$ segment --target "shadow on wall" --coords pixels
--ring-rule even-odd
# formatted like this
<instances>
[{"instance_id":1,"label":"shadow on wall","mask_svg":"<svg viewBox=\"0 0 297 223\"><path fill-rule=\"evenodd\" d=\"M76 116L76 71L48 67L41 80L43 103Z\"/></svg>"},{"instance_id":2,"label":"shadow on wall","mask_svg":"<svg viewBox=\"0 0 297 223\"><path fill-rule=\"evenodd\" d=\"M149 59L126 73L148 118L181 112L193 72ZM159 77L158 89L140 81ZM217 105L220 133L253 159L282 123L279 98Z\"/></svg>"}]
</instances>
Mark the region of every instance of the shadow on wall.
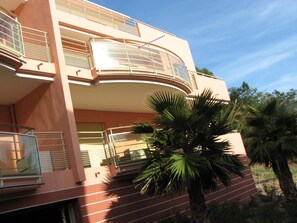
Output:
<instances>
[{"instance_id":1,"label":"shadow on wall","mask_svg":"<svg viewBox=\"0 0 297 223\"><path fill-rule=\"evenodd\" d=\"M189 209L188 195L185 193L179 196L160 196L150 197L140 194L139 189L135 189L135 185L132 184L133 176L128 179L118 179L110 178L107 184L105 182L105 193L110 203L109 204L108 212L105 212L104 221L101 222L118 223L128 222L131 223L150 223L159 221L159 220L173 215L177 212L182 212ZM229 187L224 187L222 184L217 191L209 191L206 197L207 203L214 202L234 201L247 202L250 198L256 194L256 188L249 168L246 168L244 178L238 177L233 177L233 184ZM248 160L245 156L241 159L246 166L248 164Z\"/></svg>"},{"instance_id":2,"label":"shadow on wall","mask_svg":"<svg viewBox=\"0 0 297 223\"><path fill-rule=\"evenodd\" d=\"M125 222L138 223L151 223L175 214L175 212L179 212L189 208L187 193L176 197L170 196L157 196L151 197L144 195L140 195L139 189L135 189L135 185L132 183L133 177L128 178L130 179L109 179L109 183L105 183L105 187L106 195L110 201L109 210L104 217L106 222L113 223L121 223Z\"/></svg>"}]
</instances>

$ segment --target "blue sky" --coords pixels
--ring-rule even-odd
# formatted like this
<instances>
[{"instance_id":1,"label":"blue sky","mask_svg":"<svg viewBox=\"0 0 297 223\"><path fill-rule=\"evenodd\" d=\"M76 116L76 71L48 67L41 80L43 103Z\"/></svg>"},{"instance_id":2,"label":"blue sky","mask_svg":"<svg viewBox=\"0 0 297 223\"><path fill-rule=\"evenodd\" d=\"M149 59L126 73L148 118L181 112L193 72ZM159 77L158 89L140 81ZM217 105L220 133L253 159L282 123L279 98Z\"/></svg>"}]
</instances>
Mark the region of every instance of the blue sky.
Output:
<instances>
[{"instance_id":1,"label":"blue sky","mask_svg":"<svg viewBox=\"0 0 297 223\"><path fill-rule=\"evenodd\" d=\"M251 86L263 91L271 91L275 90L286 91L292 88L297 89L297 0L291 0L207 0L184 0L180 1L164 0L157 1L139 0L90 0L96 3L127 15L133 18L173 33L189 42L195 63L200 68L207 68L227 82L228 87L239 86L244 80Z\"/></svg>"}]
</instances>

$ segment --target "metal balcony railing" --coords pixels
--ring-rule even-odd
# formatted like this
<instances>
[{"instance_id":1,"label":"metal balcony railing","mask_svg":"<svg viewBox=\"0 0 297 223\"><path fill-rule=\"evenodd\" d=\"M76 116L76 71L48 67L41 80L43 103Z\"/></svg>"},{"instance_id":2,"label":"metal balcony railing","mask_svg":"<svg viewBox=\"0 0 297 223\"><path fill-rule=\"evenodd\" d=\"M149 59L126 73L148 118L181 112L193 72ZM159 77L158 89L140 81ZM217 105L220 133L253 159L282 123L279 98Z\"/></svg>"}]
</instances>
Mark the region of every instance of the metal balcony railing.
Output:
<instances>
[{"instance_id":1,"label":"metal balcony railing","mask_svg":"<svg viewBox=\"0 0 297 223\"><path fill-rule=\"evenodd\" d=\"M151 152L148 148L148 146L144 138L150 135L143 135L135 134L131 133L131 127L129 126L122 127L110 128L105 131L78 131L79 140L81 148L81 152L84 168L103 166L107 165L116 170L116 174L121 174L133 171L137 171L144 161L150 157L151 157Z\"/></svg>"},{"instance_id":2,"label":"metal balcony railing","mask_svg":"<svg viewBox=\"0 0 297 223\"><path fill-rule=\"evenodd\" d=\"M156 46L148 45L140 47L141 43L108 41L108 39L95 39L91 43L94 63L99 75L109 74L107 75L119 74L120 71L133 74L141 73L156 76L160 78L174 79L189 85L190 81L188 72L184 62L179 57L164 49L162 49Z\"/></svg>"},{"instance_id":3,"label":"metal balcony railing","mask_svg":"<svg viewBox=\"0 0 297 223\"><path fill-rule=\"evenodd\" d=\"M28 134L19 133L13 132L0 132L0 187L4 185L4 181L10 179L14 179L29 178L37 178L41 177L41 168L38 151L38 146L36 136Z\"/></svg>"},{"instance_id":4,"label":"metal balcony railing","mask_svg":"<svg viewBox=\"0 0 297 223\"><path fill-rule=\"evenodd\" d=\"M139 36L138 28L137 26L137 22L133 19L129 17L95 4L91 2L80 0L56 0L57 9L78 16L82 17L94 22L126 32L135 35Z\"/></svg>"},{"instance_id":5,"label":"metal balcony railing","mask_svg":"<svg viewBox=\"0 0 297 223\"><path fill-rule=\"evenodd\" d=\"M34 59L49 62L51 62L51 57L48 39L46 32L34 29L27 27L22 27L19 22L4 13L0 10L0 48L19 57L25 57L30 59Z\"/></svg>"},{"instance_id":6,"label":"metal balcony railing","mask_svg":"<svg viewBox=\"0 0 297 223\"><path fill-rule=\"evenodd\" d=\"M105 153L109 151L104 147L108 146L106 139L106 135L104 131L78 131L78 136L80 145L82 161L85 168L94 167L98 167L102 165L106 165L106 157L110 155Z\"/></svg>"},{"instance_id":7,"label":"metal balcony railing","mask_svg":"<svg viewBox=\"0 0 297 223\"><path fill-rule=\"evenodd\" d=\"M0 46L11 53L12 53L18 56L22 56L24 53L22 36L21 25L14 19L4 13L4 12L0 11Z\"/></svg>"},{"instance_id":8,"label":"metal balcony railing","mask_svg":"<svg viewBox=\"0 0 297 223\"><path fill-rule=\"evenodd\" d=\"M106 159L110 159L110 163L115 166L117 174L120 174L126 172L137 171L146 159L151 158L151 152L148 147L148 145L145 140L145 137L147 137L151 134L133 134L131 131L131 126L125 126L121 127L111 128L106 131L108 141L108 145L106 154L109 154L109 157Z\"/></svg>"},{"instance_id":9,"label":"metal balcony railing","mask_svg":"<svg viewBox=\"0 0 297 223\"><path fill-rule=\"evenodd\" d=\"M51 56L48 39L47 34L46 32L38 30L23 26L22 29L24 44L24 56L27 58L39 60L49 62L51 62Z\"/></svg>"},{"instance_id":10,"label":"metal balcony railing","mask_svg":"<svg viewBox=\"0 0 297 223\"><path fill-rule=\"evenodd\" d=\"M62 170L70 169L70 165L68 153L64 140L64 136L63 132L35 132L33 133L37 138L39 149L39 154L41 162L41 167L42 173L44 173Z\"/></svg>"},{"instance_id":11,"label":"metal balcony railing","mask_svg":"<svg viewBox=\"0 0 297 223\"><path fill-rule=\"evenodd\" d=\"M91 62L90 53L88 45L88 43L84 41L81 41L65 37L62 37L62 41L63 49L65 60L66 65L73 66L81 68L90 69L91 67Z\"/></svg>"},{"instance_id":12,"label":"metal balcony railing","mask_svg":"<svg viewBox=\"0 0 297 223\"><path fill-rule=\"evenodd\" d=\"M63 132L35 132L33 128L17 125L0 123L0 178L4 176L21 175L35 173L33 170L40 170L37 174L62 170L70 169L68 152L65 145ZM29 165L28 169L24 168L24 170L20 171L20 167L25 165Z\"/></svg>"}]
</instances>

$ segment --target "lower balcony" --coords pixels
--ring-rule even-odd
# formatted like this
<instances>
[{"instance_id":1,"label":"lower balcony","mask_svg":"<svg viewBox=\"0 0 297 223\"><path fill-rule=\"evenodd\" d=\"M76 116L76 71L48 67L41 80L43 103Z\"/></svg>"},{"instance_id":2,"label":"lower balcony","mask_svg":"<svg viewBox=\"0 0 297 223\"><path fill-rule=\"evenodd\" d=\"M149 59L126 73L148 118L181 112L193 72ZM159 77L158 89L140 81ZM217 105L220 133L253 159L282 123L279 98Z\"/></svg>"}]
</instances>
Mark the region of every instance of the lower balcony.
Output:
<instances>
[{"instance_id":1,"label":"lower balcony","mask_svg":"<svg viewBox=\"0 0 297 223\"><path fill-rule=\"evenodd\" d=\"M68 154L64 142L63 132L34 132L32 128L8 124L0 124L0 194L4 194L36 189L42 185L42 174L63 170L70 169Z\"/></svg>"},{"instance_id":2,"label":"lower balcony","mask_svg":"<svg viewBox=\"0 0 297 223\"><path fill-rule=\"evenodd\" d=\"M101 131L95 131L94 125L87 124L87 128L81 128L81 125L78 125L78 134L80 145L83 164L85 168L97 168L101 166L107 166L109 169L111 177L132 177L139 172L146 162L146 161L152 157L153 150L149 149L146 139L152 135L150 134L133 134L131 131L131 126L126 126L111 128ZM223 141L227 140L230 142L230 146L232 153L246 156L245 149L241 138L240 133L235 132L219 137ZM89 127L93 125L93 129Z\"/></svg>"},{"instance_id":3,"label":"lower balcony","mask_svg":"<svg viewBox=\"0 0 297 223\"><path fill-rule=\"evenodd\" d=\"M88 168L89 167L108 166L112 177L120 177L132 175L138 173L140 169L146 161L147 159L151 157L151 152L148 148L145 138L149 136L148 134L135 134L131 133L131 126L126 126L124 127L119 127L107 129L106 131L78 131L84 167Z\"/></svg>"},{"instance_id":4,"label":"lower balcony","mask_svg":"<svg viewBox=\"0 0 297 223\"><path fill-rule=\"evenodd\" d=\"M0 193L10 191L10 192L37 188L41 183L41 168L38 151L37 137L29 133L4 132L0 132L0 152L1 156L0 165Z\"/></svg>"}]
</instances>

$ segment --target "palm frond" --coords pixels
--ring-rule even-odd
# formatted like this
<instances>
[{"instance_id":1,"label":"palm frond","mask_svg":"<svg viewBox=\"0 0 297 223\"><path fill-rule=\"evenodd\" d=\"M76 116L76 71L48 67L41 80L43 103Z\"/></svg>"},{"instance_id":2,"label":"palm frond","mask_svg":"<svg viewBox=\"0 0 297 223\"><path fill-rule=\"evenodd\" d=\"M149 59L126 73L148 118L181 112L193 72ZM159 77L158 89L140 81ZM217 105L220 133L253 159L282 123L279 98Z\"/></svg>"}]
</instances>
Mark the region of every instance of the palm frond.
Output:
<instances>
[{"instance_id":1,"label":"palm frond","mask_svg":"<svg viewBox=\"0 0 297 223\"><path fill-rule=\"evenodd\" d=\"M132 127L131 129L132 133L139 134L148 133L152 133L154 132L154 128L152 124L152 123L149 122L145 120L140 120L140 121L133 123Z\"/></svg>"},{"instance_id":2,"label":"palm frond","mask_svg":"<svg viewBox=\"0 0 297 223\"><path fill-rule=\"evenodd\" d=\"M164 92L157 92L150 96L147 101L149 107L156 112L156 117L152 125L146 123L138 125L140 132L149 127L150 132L153 127L153 135L146 140L155 152L155 157L142 173L135 179L135 183L142 188L142 193L151 194L157 194L180 193L193 183L201 185L203 190L210 189L215 189L219 180L228 185L233 174L242 175L242 164L239 158L231 154L229 150L229 142L221 140L221 135L230 133L231 129L225 118L221 118L221 111L225 104L216 100L213 96L211 90L205 90L191 101L187 101L183 95Z\"/></svg>"}]
</instances>

